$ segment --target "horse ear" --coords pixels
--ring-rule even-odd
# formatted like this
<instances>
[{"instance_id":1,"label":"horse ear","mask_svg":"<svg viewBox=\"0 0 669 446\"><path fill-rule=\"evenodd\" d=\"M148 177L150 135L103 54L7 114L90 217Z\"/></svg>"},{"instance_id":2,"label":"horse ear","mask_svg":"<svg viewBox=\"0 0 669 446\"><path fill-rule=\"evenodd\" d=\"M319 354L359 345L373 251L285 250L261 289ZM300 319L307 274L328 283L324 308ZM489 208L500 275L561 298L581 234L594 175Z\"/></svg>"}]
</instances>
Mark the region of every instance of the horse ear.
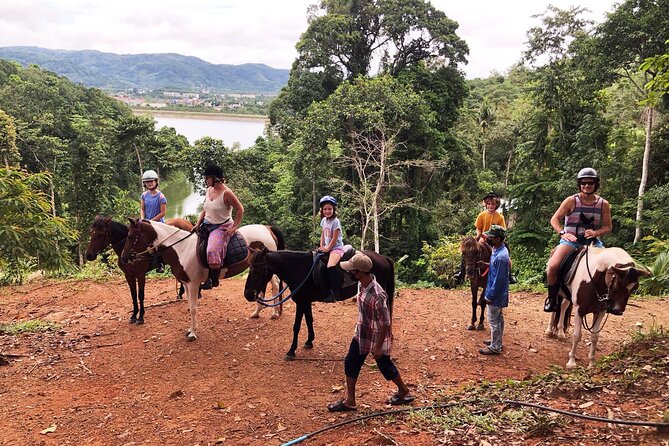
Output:
<instances>
[{"instance_id":1,"label":"horse ear","mask_svg":"<svg viewBox=\"0 0 669 446\"><path fill-rule=\"evenodd\" d=\"M105 217L103 220L105 225L109 225L111 223L112 219L112 218L110 215L109 217ZM102 218L101 216L100 218Z\"/></svg>"},{"instance_id":2,"label":"horse ear","mask_svg":"<svg viewBox=\"0 0 669 446\"><path fill-rule=\"evenodd\" d=\"M647 277L652 276L652 273L650 271L643 267L639 268L636 268L637 272L640 277Z\"/></svg>"},{"instance_id":3,"label":"horse ear","mask_svg":"<svg viewBox=\"0 0 669 446\"><path fill-rule=\"evenodd\" d=\"M131 217L128 217L128 219L130 223L130 225L134 227L137 226L139 220Z\"/></svg>"}]
</instances>

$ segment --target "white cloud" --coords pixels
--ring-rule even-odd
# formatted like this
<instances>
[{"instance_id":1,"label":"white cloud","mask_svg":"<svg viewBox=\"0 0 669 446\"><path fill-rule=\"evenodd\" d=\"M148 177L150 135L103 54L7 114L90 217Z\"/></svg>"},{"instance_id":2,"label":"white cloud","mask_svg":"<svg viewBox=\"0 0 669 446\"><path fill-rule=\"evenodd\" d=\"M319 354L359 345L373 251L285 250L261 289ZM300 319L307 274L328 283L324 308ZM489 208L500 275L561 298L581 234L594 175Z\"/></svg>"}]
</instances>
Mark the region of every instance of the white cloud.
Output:
<instances>
[{"instance_id":1,"label":"white cloud","mask_svg":"<svg viewBox=\"0 0 669 446\"><path fill-rule=\"evenodd\" d=\"M180 0L117 0L110 2L79 0L23 0L0 2L0 46L29 45L73 50L90 49L124 54L173 52L201 58L213 63L239 64L244 63L262 63L279 68L289 68L296 56L295 44L307 25L307 7L319 0L194 0L187 2ZM487 76L492 69L503 72L519 59L524 48L527 30L539 22L530 15L542 13L549 3L566 9L575 3L571 0L517 0L505 2L497 0L462 1L446 0L433 0L432 4L461 25L457 33L470 47L469 64L463 68L469 77ZM604 12L611 10L614 0L581 0L593 12L592 17L601 22Z\"/></svg>"}]
</instances>

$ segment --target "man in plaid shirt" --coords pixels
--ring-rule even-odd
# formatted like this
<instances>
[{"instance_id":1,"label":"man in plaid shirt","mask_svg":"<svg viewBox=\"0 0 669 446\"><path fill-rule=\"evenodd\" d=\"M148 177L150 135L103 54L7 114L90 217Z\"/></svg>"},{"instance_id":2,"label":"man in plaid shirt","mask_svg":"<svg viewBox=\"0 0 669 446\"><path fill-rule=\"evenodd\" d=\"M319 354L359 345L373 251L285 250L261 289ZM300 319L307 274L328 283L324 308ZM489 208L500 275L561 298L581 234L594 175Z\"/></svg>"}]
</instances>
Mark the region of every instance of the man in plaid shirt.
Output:
<instances>
[{"instance_id":1,"label":"man in plaid shirt","mask_svg":"<svg viewBox=\"0 0 669 446\"><path fill-rule=\"evenodd\" d=\"M359 313L354 336L351 342L348 353L345 359L345 370L347 389L347 398L328 405L328 410L334 412L353 411L357 410L355 398L355 388L358 377L367 355L371 352L380 371L386 380L394 382L397 386L398 390L390 399L389 403L393 405L410 404L414 399L401 377L390 357L390 352L392 339L390 310L387 305L387 294L370 273L372 266L372 260L367 256L358 252L348 261L340 262L341 268L351 272L359 282L359 291L357 299Z\"/></svg>"}]
</instances>

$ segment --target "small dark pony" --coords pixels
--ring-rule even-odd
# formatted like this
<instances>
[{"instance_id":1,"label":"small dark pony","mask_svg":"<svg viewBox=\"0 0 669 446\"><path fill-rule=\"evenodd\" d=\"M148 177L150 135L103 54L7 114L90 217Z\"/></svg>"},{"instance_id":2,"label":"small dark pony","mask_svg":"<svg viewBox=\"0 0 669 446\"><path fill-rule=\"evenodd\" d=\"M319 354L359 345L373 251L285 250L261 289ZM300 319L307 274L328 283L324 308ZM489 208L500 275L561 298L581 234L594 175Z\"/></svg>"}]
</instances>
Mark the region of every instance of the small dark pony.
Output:
<instances>
[{"instance_id":1,"label":"small dark pony","mask_svg":"<svg viewBox=\"0 0 669 446\"><path fill-rule=\"evenodd\" d=\"M100 254L111 247L118 256L118 266L123 272L131 293L133 304L133 311L128 323L135 324L143 324L145 311L144 305L146 273L152 269L152 264L149 260L131 263L124 263L120 262L123 247L128 235L128 227L123 224L113 221L111 217L105 217L97 215L90 228L90 240L85 255L87 261L93 261ZM167 224L188 231L193 227L192 223L180 218L167 219ZM185 292L182 284L177 297L181 298Z\"/></svg>"},{"instance_id":2,"label":"small dark pony","mask_svg":"<svg viewBox=\"0 0 669 446\"><path fill-rule=\"evenodd\" d=\"M487 281L488 267L480 267L478 263L480 261L490 263L492 248L484 242L477 242L475 238L471 236L462 237L460 248L462 254L465 267L466 277L469 279L472 298L471 304L472 308L472 313L471 322L466 330L483 330L484 326L486 303L484 298ZM481 307L481 311L479 320L477 325L477 305ZM482 288L480 298L478 294L478 288Z\"/></svg>"},{"instance_id":3,"label":"small dark pony","mask_svg":"<svg viewBox=\"0 0 669 446\"><path fill-rule=\"evenodd\" d=\"M291 296L296 304L295 321L293 327L293 337L290 349L285 355L285 359L290 360L294 359L302 318L306 320L308 336L303 348L311 349L315 338L313 323L312 302L322 300L330 291L319 286L314 280L312 272L314 264L314 252L280 251L272 252L265 249L253 253L251 261L249 271L245 286L244 295L248 301L256 301L265 289L270 278L275 275L285 282L292 292ZM372 268L371 273L375 275L377 281L386 292L388 297L388 306L392 315L392 307L395 290L394 262L389 258L372 251L361 251L372 260ZM341 288L341 299L347 299L357 295L357 283Z\"/></svg>"}]
</instances>

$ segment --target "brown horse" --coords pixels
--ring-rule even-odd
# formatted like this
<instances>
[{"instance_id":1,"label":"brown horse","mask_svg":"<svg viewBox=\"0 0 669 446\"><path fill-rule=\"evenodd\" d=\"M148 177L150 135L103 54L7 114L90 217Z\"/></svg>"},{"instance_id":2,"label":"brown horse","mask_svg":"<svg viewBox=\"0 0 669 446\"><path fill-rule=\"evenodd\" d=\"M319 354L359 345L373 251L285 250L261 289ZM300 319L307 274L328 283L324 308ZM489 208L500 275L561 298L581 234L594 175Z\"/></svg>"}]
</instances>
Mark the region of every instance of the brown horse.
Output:
<instances>
[{"instance_id":1,"label":"brown horse","mask_svg":"<svg viewBox=\"0 0 669 446\"><path fill-rule=\"evenodd\" d=\"M190 307L191 324L186 334L188 341L193 341L197 339L197 317L198 295L200 284L206 280L209 274L209 270L201 265L197 253L197 237L189 232L173 228L165 224L153 221L143 221L136 219L130 219L128 236L120 256L121 262L127 262L132 258L142 258L144 254L152 255L156 253L160 254L166 263L170 265L172 273L179 281L185 285ZM245 259L221 269L222 278L233 277L249 268L251 248L259 249L267 248L273 251L285 248L283 235L276 227L255 224L240 227L238 231L244 239L249 249ZM278 293L279 287L277 278L272 278L273 293Z\"/></svg>"},{"instance_id":2,"label":"brown horse","mask_svg":"<svg viewBox=\"0 0 669 446\"><path fill-rule=\"evenodd\" d=\"M462 254L465 267L466 277L469 279L472 298L472 315L470 324L466 330L484 330L485 311L486 305L484 298L487 280L488 267L480 267L479 262L485 262L489 264L492 250L490 246L483 242L477 242L476 239L470 236L462 237L460 248ZM479 320L477 325L477 305L480 305L481 311ZM483 288L479 299L478 288Z\"/></svg>"},{"instance_id":3,"label":"brown horse","mask_svg":"<svg viewBox=\"0 0 669 446\"><path fill-rule=\"evenodd\" d=\"M128 227L120 223L113 221L111 217L96 216L90 228L90 240L85 255L87 261L93 261L101 253L111 247L118 256L118 265L123 272L131 293L133 304L133 311L129 321L132 324L143 324L145 310L144 305L146 273L153 268L152 264L149 260L131 263L124 263L120 261L122 249L128 234ZM167 224L188 231L193 227L192 223L180 218L167 219ZM182 285L177 298L183 295L184 290Z\"/></svg>"},{"instance_id":4,"label":"brown horse","mask_svg":"<svg viewBox=\"0 0 669 446\"><path fill-rule=\"evenodd\" d=\"M581 337L581 328L585 327L592 334L588 358L590 367L594 366L597 343L606 315L611 314L620 316L624 313L630 295L638 287L639 277L651 274L647 271L635 268L635 262L627 252L620 248L600 248L586 247L587 250L577 266L572 279L560 292L564 298L559 313L551 313L551 319L546 331L547 335L565 339L565 324L559 324L557 320L568 321L569 306L573 303L574 317L574 328L572 344L566 369L576 368L576 350ZM593 314L592 325L588 326L585 319L588 314Z\"/></svg>"}]
</instances>

